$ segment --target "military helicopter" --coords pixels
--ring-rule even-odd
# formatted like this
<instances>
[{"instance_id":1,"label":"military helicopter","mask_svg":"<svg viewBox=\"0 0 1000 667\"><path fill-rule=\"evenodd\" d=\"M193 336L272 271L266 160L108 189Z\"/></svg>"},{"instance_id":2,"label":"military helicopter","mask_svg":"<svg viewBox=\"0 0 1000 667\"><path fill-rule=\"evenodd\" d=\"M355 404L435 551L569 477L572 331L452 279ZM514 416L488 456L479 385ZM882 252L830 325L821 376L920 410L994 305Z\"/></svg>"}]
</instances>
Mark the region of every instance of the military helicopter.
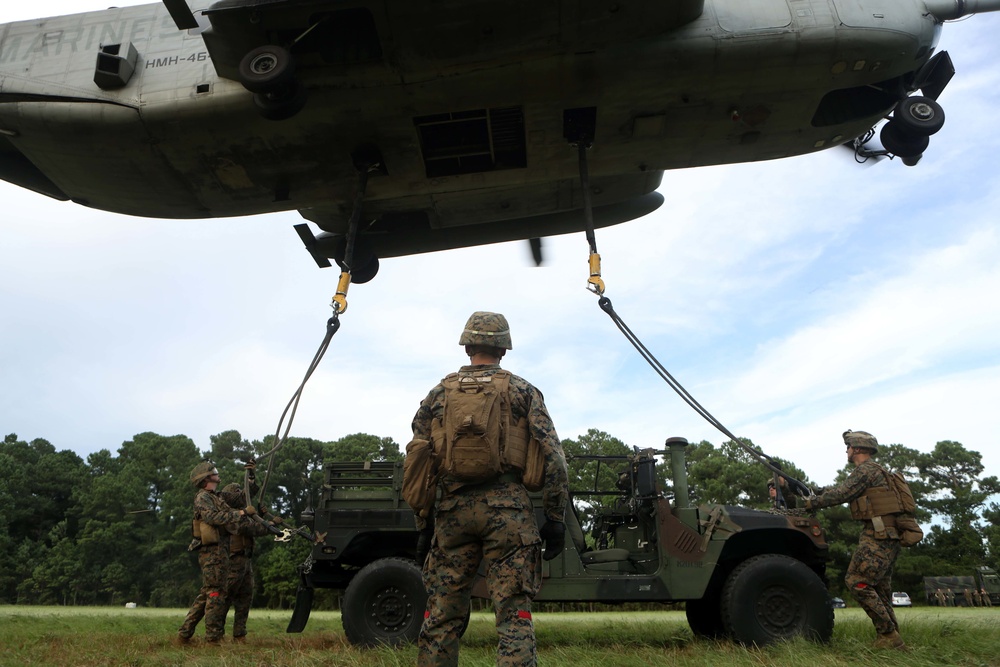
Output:
<instances>
[{"instance_id":1,"label":"military helicopter","mask_svg":"<svg viewBox=\"0 0 1000 667\"><path fill-rule=\"evenodd\" d=\"M221 0L200 9L178 0L0 25L0 178L50 197L127 215L180 219L226 217L295 210L322 230L317 238L305 223L296 228L320 267L338 261L359 283L372 279L382 258L584 230L586 208L596 228L632 220L659 208L664 198L656 191L665 170L782 158L848 145L860 156L890 155L915 165L946 118L937 100L956 71L948 54L935 48L943 23L975 13L1000 11L1000 0L581 0L554 2L463 0ZM868 143L881 123L880 147Z\"/></svg>"}]
</instances>

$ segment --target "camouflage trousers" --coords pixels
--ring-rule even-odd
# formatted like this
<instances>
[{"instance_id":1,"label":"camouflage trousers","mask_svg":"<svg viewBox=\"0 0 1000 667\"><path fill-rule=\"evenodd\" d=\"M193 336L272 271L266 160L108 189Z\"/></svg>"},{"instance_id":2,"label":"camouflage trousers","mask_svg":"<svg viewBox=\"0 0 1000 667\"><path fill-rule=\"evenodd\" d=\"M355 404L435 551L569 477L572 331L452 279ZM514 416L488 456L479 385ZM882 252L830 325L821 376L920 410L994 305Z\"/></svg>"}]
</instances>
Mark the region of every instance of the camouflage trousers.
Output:
<instances>
[{"instance_id":1,"label":"camouflage trousers","mask_svg":"<svg viewBox=\"0 0 1000 667\"><path fill-rule=\"evenodd\" d=\"M254 578L250 555L245 552L231 555L229 566L229 573L227 581L227 593L229 602L234 610L233 638L244 637L247 633L246 626L253 597L254 585Z\"/></svg>"},{"instance_id":2,"label":"camouflage trousers","mask_svg":"<svg viewBox=\"0 0 1000 667\"><path fill-rule=\"evenodd\" d=\"M484 563L489 594L493 604L498 635L497 665L505 667L530 667L536 665L535 638L531 615L531 601L541 586L541 553L539 533L528 494L520 483L501 483L464 488L441 499L435 509L435 532L431 549L423 568L423 579L428 595L427 609L418 642L418 667L458 665L459 643L470 608L472 587L480 564Z\"/></svg>"},{"instance_id":3,"label":"camouflage trousers","mask_svg":"<svg viewBox=\"0 0 1000 667\"><path fill-rule=\"evenodd\" d=\"M201 547L198 555L203 581L202 586L185 619L178 632L181 637L189 638L193 635L198 622L205 618L206 641L219 641L224 635L226 618L229 606L227 591L227 583L229 568L229 559L226 547L221 546Z\"/></svg>"},{"instance_id":4,"label":"camouflage trousers","mask_svg":"<svg viewBox=\"0 0 1000 667\"><path fill-rule=\"evenodd\" d=\"M225 610L219 609L216 615L221 615L223 626L230 606L234 609L233 637L238 638L247 635L246 626L253 597L254 581L250 555L243 553L231 556L228 563L228 573L226 579L226 593ZM180 635L190 638L193 634L197 625L206 616L206 603L209 598L209 592L203 587L191 607L179 631Z\"/></svg>"},{"instance_id":5,"label":"camouflage trousers","mask_svg":"<svg viewBox=\"0 0 1000 667\"><path fill-rule=\"evenodd\" d=\"M864 529L847 571L845 583L858 603L870 617L877 632L883 634L898 631L898 623L891 604L891 579L895 562L900 552L901 546L899 540L887 539L881 540L875 539L873 530L869 524Z\"/></svg>"}]
</instances>

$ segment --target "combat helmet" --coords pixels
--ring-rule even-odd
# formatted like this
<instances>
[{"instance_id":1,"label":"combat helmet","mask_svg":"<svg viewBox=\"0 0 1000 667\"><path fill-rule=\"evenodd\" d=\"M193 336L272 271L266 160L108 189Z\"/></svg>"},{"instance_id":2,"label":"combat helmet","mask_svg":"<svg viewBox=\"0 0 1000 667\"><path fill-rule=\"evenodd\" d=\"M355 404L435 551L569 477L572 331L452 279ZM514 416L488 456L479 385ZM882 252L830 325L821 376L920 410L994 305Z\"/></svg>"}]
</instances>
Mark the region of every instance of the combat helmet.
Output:
<instances>
[{"instance_id":1,"label":"combat helmet","mask_svg":"<svg viewBox=\"0 0 1000 667\"><path fill-rule=\"evenodd\" d=\"M876 438L869 432L848 430L843 433L843 438L846 445L858 449L865 449L874 454L878 452L878 444Z\"/></svg>"},{"instance_id":2,"label":"combat helmet","mask_svg":"<svg viewBox=\"0 0 1000 667\"><path fill-rule=\"evenodd\" d=\"M479 345L511 350L512 346L508 322L503 314L483 311L478 311L473 313L467 322L459 341L459 345Z\"/></svg>"},{"instance_id":3,"label":"combat helmet","mask_svg":"<svg viewBox=\"0 0 1000 667\"><path fill-rule=\"evenodd\" d=\"M192 471L190 477L192 484L199 488L204 480L213 475L217 475L218 471L213 463L209 461L203 461L196 465Z\"/></svg>"}]
</instances>

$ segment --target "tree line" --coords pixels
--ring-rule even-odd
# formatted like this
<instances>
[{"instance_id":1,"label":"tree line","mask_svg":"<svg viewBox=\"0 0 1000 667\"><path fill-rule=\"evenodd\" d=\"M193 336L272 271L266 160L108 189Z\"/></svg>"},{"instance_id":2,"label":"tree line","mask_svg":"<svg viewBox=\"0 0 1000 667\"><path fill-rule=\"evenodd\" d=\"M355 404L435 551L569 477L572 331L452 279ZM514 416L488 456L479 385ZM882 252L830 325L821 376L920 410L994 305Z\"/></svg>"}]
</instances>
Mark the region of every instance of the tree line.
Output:
<instances>
[{"instance_id":1,"label":"tree line","mask_svg":"<svg viewBox=\"0 0 1000 667\"><path fill-rule=\"evenodd\" d=\"M243 462L273 447L273 437L250 441L232 429L210 437L210 447L202 452L188 436L142 433L123 443L114 454L106 448L82 458L71 450L59 450L43 438L26 442L11 433L0 446L0 604L119 605L131 601L143 606L184 607L193 599L201 582L195 554L187 551L195 490L189 479L190 470L202 459L214 461L224 484L243 481ZM919 596L924 575L969 575L977 565L1000 565L1000 507L989 499L1000 491L997 476L985 476L981 455L953 441L941 441L928 453L897 444L880 446L879 462L906 475L914 495L926 537L918 546L904 551L897 564L893 587ZM269 468L264 502L270 510L297 524L300 514L315 503L323 485L323 461L401 461L400 446L390 438L355 433L333 441L290 437L270 462L260 460L259 482ZM734 441L717 446L704 440L687 448L689 493L693 501L769 508L767 485L771 474ZM287 609L293 602L297 582L296 567L307 557L309 546L304 539L282 544L261 538L254 557L258 583L255 606ZM577 438L562 440L570 462L570 488L592 489L596 473L605 477L599 486L612 486L618 471L582 457L630 454L634 448L606 433L593 429ZM845 505L819 511L830 545L829 580L833 594L844 594L842 580L861 529ZM577 506L586 527L605 499L593 498ZM815 488L813 482L791 462L777 459L783 470ZM671 494L668 462L663 462L658 477ZM836 483L850 473L847 465L837 473ZM316 606L337 604L332 594Z\"/></svg>"}]
</instances>

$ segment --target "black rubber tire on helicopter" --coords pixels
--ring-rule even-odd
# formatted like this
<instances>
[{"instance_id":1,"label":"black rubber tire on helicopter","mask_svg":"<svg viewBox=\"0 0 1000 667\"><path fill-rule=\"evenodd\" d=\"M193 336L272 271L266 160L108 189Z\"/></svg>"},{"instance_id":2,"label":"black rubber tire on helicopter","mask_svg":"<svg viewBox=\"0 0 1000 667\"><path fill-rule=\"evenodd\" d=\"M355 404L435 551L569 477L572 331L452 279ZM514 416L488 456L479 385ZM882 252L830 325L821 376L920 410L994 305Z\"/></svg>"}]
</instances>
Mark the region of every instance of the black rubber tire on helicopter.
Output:
<instances>
[{"instance_id":1,"label":"black rubber tire on helicopter","mask_svg":"<svg viewBox=\"0 0 1000 667\"><path fill-rule=\"evenodd\" d=\"M764 554L749 558L734 569L724 585L721 600L722 619L728 634L736 641L745 645L764 646L774 642L800 637L813 641L825 643L831 639L834 623L834 613L825 585L820 576L804 563L789 556L777 554Z\"/></svg>"},{"instance_id":2,"label":"black rubber tire on helicopter","mask_svg":"<svg viewBox=\"0 0 1000 667\"><path fill-rule=\"evenodd\" d=\"M370 563L360 570L349 583L342 601L342 621L345 633L349 641L356 646L396 646L415 642L423 622L427 599L420 570L412 560L401 558L384 558Z\"/></svg>"},{"instance_id":3,"label":"black rubber tire on helicopter","mask_svg":"<svg viewBox=\"0 0 1000 667\"><path fill-rule=\"evenodd\" d=\"M292 80L283 87L269 93L257 93L253 94L254 102L261 116L267 120L280 121L286 120L296 115L305 107L308 97L307 90L303 84L296 80Z\"/></svg>"},{"instance_id":4,"label":"black rubber tire on helicopter","mask_svg":"<svg viewBox=\"0 0 1000 667\"><path fill-rule=\"evenodd\" d=\"M933 99L921 96L912 96L903 99L897 104L893 116L893 122L897 123L900 129L913 136L931 136L941 129L945 121L944 109Z\"/></svg>"},{"instance_id":5,"label":"black rubber tire on helicopter","mask_svg":"<svg viewBox=\"0 0 1000 667\"><path fill-rule=\"evenodd\" d=\"M240 62L238 71L240 83L248 90L255 93L269 93L281 88L294 80L295 68L295 59L287 50L282 47L274 45L267 45L252 50L245 55Z\"/></svg>"},{"instance_id":6,"label":"black rubber tire on helicopter","mask_svg":"<svg viewBox=\"0 0 1000 667\"><path fill-rule=\"evenodd\" d=\"M925 135L914 135L901 128L894 119L884 125L880 132L880 141L887 152L904 159L920 157L929 145L929 137Z\"/></svg>"},{"instance_id":7,"label":"black rubber tire on helicopter","mask_svg":"<svg viewBox=\"0 0 1000 667\"><path fill-rule=\"evenodd\" d=\"M712 639L718 639L724 637L726 633L723 623L719 597L717 592L696 600L689 600L685 602L685 612L688 623L694 635L701 638Z\"/></svg>"}]
</instances>

